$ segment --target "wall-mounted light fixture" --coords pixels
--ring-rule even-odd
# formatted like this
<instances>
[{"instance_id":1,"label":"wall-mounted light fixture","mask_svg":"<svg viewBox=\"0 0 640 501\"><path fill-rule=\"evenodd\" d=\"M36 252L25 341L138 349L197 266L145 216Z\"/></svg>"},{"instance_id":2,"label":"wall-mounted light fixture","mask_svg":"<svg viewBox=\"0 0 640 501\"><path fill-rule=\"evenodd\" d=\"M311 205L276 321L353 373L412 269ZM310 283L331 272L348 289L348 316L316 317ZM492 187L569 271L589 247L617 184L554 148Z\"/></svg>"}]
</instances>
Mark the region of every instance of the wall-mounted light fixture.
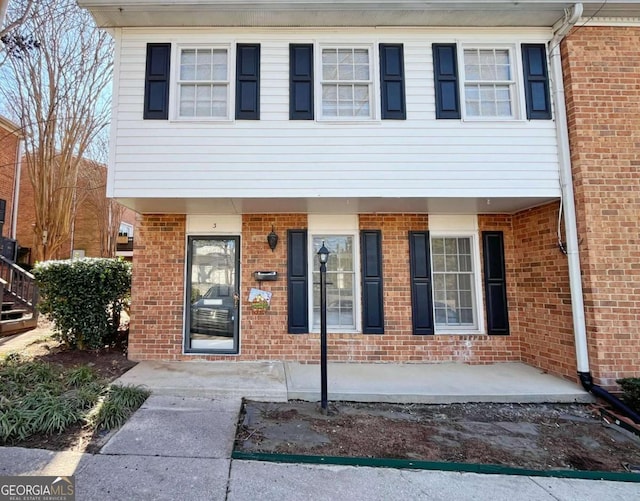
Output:
<instances>
[{"instance_id":1,"label":"wall-mounted light fixture","mask_svg":"<svg viewBox=\"0 0 640 501\"><path fill-rule=\"evenodd\" d=\"M273 253L273 250L274 252L277 245L279 237L278 236L275 232L274 230L274 226L272 224L272 228L271 232L267 235L267 241L269 246Z\"/></svg>"}]
</instances>

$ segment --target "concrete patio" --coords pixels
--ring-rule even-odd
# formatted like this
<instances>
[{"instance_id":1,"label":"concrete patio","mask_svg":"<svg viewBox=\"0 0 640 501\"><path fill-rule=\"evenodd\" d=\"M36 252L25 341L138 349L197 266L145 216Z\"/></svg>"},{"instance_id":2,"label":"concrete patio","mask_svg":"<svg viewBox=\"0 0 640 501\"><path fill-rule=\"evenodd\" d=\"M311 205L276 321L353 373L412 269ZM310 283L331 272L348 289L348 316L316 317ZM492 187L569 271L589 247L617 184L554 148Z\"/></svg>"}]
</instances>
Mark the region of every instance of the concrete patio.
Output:
<instances>
[{"instance_id":1,"label":"concrete patio","mask_svg":"<svg viewBox=\"0 0 640 501\"><path fill-rule=\"evenodd\" d=\"M548 374L522 363L503 363L487 365L446 364L392 364L328 363L328 399L367 402L430 403L483 402L513 402L528 403L551 402L591 402L594 398L577 384ZM225 397L239 397L267 401L285 401L289 399L316 401L320 399L320 366L293 362L168 362L144 361L119 378L120 383L146 386L157 395L218 398Z\"/></svg>"}]
</instances>

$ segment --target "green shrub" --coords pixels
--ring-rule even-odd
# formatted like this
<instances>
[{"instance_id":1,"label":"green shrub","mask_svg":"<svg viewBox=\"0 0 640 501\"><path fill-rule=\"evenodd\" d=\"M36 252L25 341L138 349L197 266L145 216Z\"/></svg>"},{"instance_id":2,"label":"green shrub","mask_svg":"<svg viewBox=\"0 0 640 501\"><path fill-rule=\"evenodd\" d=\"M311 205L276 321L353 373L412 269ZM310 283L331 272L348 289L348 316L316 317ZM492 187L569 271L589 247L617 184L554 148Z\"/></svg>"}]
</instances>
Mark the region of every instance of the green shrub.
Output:
<instances>
[{"instance_id":1,"label":"green shrub","mask_svg":"<svg viewBox=\"0 0 640 501\"><path fill-rule=\"evenodd\" d=\"M104 258L85 258L80 260L49 261L38 263L33 269L40 291L41 298L39 305L40 311L53 321L55 337L73 348L84 349L95 349L114 342L117 338L121 312L127 303L131 284L131 264L123 260Z\"/></svg>"},{"instance_id":2,"label":"green shrub","mask_svg":"<svg viewBox=\"0 0 640 501\"><path fill-rule=\"evenodd\" d=\"M627 405L633 408L638 412L640 412L640 376L635 378L627 378L619 379L616 381L622 389L623 393L623 399Z\"/></svg>"}]
</instances>

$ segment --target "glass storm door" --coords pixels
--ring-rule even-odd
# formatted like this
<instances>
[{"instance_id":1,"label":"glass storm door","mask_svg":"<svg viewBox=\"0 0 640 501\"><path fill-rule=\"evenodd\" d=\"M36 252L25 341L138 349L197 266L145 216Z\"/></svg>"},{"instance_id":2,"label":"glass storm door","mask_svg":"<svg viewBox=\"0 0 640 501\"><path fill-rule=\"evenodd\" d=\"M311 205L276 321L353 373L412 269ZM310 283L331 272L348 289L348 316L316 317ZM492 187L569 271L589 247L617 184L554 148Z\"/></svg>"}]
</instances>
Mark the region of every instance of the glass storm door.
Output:
<instances>
[{"instance_id":1,"label":"glass storm door","mask_svg":"<svg viewBox=\"0 0 640 501\"><path fill-rule=\"evenodd\" d=\"M230 353L238 353L239 347L239 237L194 237L188 238L187 275L187 305L185 347L185 352Z\"/></svg>"}]
</instances>

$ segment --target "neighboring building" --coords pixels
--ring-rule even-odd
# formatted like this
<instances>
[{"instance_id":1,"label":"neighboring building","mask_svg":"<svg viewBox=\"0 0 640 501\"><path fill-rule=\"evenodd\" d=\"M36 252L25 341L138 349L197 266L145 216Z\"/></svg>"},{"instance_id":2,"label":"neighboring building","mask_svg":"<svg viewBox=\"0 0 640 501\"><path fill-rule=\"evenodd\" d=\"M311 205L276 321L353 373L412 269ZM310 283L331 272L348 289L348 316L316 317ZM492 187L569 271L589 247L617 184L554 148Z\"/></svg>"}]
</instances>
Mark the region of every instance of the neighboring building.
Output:
<instances>
[{"instance_id":1,"label":"neighboring building","mask_svg":"<svg viewBox=\"0 0 640 501\"><path fill-rule=\"evenodd\" d=\"M319 300L317 251L323 243L329 248L328 297L329 350L331 361L487 363L521 361L571 379L590 371L600 384L612 387L617 377L640 375L639 256L637 234L638 45L640 34L640 6L637 2L485 1L466 2L316 1L249 3L129 0L80 0L116 40L111 159L107 193L137 212L129 353L132 359L189 360L318 360ZM249 302L258 294L271 297L269 310ZM272 252L266 240L273 229L280 241Z\"/></svg>"},{"instance_id":2,"label":"neighboring building","mask_svg":"<svg viewBox=\"0 0 640 501\"><path fill-rule=\"evenodd\" d=\"M109 239L116 238L121 222L133 226L135 222L135 212L108 199L105 194L107 171L105 165L85 159L81 165L78 177L74 212L68 239L58 250L54 258L59 259L90 257L111 257ZM36 264L33 250L36 236L33 229L35 225L35 210L34 191L27 172L27 161L24 159L21 182L17 234L19 249L19 262L28 265ZM113 223L108 224L110 210ZM109 226L114 227L113 231L109 232Z\"/></svg>"},{"instance_id":3,"label":"neighboring building","mask_svg":"<svg viewBox=\"0 0 640 501\"><path fill-rule=\"evenodd\" d=\"M14 209L16 197L16 173L20 168L19 160L21 156L21 141L23 136L20 126L0 115L0 247L2 247L2 255L10 256L15 254L15 236Z\"/></svg>"}]
</instances>

